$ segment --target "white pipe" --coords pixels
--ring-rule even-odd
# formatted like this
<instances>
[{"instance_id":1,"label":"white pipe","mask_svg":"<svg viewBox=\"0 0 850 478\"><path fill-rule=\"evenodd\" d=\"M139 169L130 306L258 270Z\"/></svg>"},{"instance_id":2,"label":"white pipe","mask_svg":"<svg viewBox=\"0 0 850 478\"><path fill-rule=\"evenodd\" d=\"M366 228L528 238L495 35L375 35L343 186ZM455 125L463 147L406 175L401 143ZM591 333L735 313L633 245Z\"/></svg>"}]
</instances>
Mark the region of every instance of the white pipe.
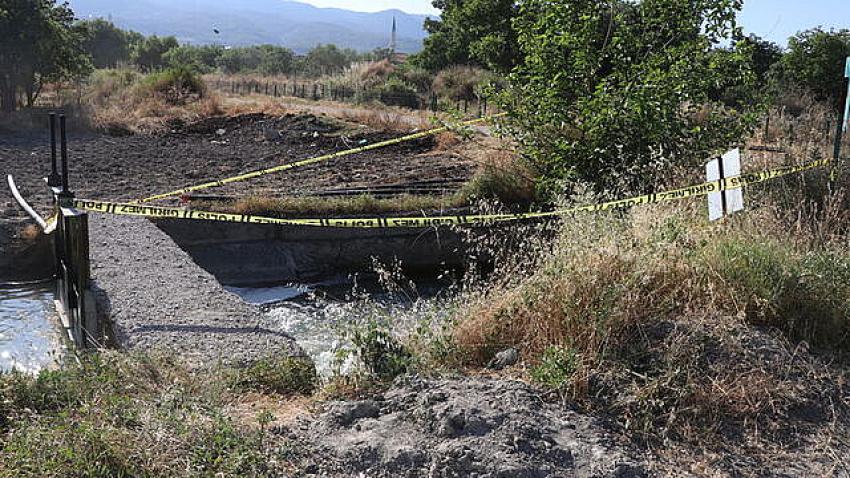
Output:
<instances>
[{"instance_id":1,"label":"white pipe","mask_svg":"<svg viewBox=\"0 0 850 478\"><path fill-rule=\"evenodd\" d=\"M18 203L25 211L32 218L36 221L45 233L53 232L48 230L48 224L25 200L21 195L15 183L11 174L7 175L7 181L13 196Z\"/></svg>"}]
</instances>

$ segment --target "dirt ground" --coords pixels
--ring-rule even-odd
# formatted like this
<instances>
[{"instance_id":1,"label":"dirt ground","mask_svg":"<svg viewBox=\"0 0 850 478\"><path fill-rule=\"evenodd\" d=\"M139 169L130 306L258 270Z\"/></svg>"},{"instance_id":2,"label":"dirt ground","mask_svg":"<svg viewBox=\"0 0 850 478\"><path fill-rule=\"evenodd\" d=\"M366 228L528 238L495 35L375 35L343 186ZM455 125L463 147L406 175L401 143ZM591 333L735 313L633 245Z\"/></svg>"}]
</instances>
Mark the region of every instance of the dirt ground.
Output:
<instances>
[{"instance_id":1,"label":"dirt ground","mask_svg":"<svg viewBox=\"0 0 850 478\"><path fill-rule=\"evenodd\" d=\"M191 125L174 125L169 133L154 135L112 135L101 133L75 133L69 136L70 185L77 197L108 200L130 200L187 186L368 144L399 136L370 130L362 126L307 114L288 114L274 117L263 114L245 114L239 116L210 118ZM280 196L333 189L438 180L466 180L472 175L475 165L450 153L435 150L436 139L426 138L244 182L203 191L215 195L253 195ZM48 197L42 180L49 172L50 151L48 133L0 134L0 172L13 175L22 193L42 210L49 208ZM19 215L5 186L0 196L4 217Z\"/></svg>"}]
</instances>

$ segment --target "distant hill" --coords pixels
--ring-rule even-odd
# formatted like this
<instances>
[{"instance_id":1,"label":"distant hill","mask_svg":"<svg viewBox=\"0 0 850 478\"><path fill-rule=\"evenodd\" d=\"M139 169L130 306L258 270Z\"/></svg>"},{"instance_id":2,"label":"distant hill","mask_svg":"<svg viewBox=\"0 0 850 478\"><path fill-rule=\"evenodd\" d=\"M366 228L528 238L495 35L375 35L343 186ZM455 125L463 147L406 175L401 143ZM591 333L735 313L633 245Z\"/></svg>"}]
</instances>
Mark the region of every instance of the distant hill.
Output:
<instances>
[{"instance_id":1,"label":"distant hill","mask_svg":"<svg viewBox=\"0 0 850 478\"><path fill-rule=\"evenodd\" d=\"M286 0L137 0L126 1L104 0L70 0L70 4L79 19L99 17L110 18L118 27L134 30L143 34L174 35L183 43L240 46L269 43L288 47L301 54L318 44L329 43L362 51L388 46L391 32L392 18L396 17L398 28L398 51L408 53L418 52L426 35L423 26L426 16L410 14L397 10L390 10L374 13L365 13L333 8L318 8L308 4Z\"/></svg>"}]
</instances>

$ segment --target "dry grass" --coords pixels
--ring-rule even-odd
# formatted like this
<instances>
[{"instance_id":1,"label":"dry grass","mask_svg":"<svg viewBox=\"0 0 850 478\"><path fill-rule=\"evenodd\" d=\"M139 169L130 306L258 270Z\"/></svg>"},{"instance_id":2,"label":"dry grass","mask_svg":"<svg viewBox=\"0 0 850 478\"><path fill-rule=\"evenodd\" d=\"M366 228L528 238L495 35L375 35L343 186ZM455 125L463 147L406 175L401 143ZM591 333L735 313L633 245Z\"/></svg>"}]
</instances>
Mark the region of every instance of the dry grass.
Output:
<instances>
[{"instance_id":1,"label":"dry grass","mask_svg":"<svg viewBox=\"0 0 850 478\"><path fill-rule=\"evenodd\" d=\"M606 413L641 443L657 444L668 440L714 450L746 449L754 456L792 436L801 441L825 432L831 420L845 420L850 410L845 388L847 369L825 365L833 360L846 361L850 332L850 255L845 240L810 248L811 241L786 241L786 210L764 209L710 228L701 221L702 208L663 207L635 210L625 215L586 216L567 219L554 244L542 238L538 244L541 259L524 257L510 266L503 264L493 273L496 283L466 297L447 338L451 352L445 361L480 367L506 347L516 348L530 377L593 411ZM822 418L800 425L804 413L813 413Z\"/></svg>"},{"instance_id":2,"label":"dry grass","mask_svg":"<svg viewBox=\"0 0 850 478\"><path fill-rule=\"evenodd\" d=\"M398 108L374 104L367 108L349 108L341 110L338 118L353 123L366 126L376 131L402 133L407 133L414 129L428 129L432 127L427 114L422 112L416 113Z\"/></svg>"},{"instance_id":3,"label":"dry grass","mask_svg":"<svg viewBox=\"0 0 850 478\"><path fill-rule=\"evenodd\" d=\"M454 149L458 146L463 143L463 139L459 135L452 131L445 131L435 136L435 143L434 151L450 151Z\"/></svg>"},{"instance_id":4,"label":"dry grass","mask_svg":"<svg viewBox=\"0 0 850 478\"><path fill-rule=\"evenodd\" d=\"M86 103L89 107L90 122L94 128L116 132L127 132L137 134L150 134L169 130L169 125L177 123L189 123L212 116L218 115L223 112L217 95L204 92L186 96L175 92L168 93L169 87L157 78L143 77L131 70L101 70L93 80L86 95ZM179 95L180 101L175 101L175 94Z\"/></svg>"}]
</instances>

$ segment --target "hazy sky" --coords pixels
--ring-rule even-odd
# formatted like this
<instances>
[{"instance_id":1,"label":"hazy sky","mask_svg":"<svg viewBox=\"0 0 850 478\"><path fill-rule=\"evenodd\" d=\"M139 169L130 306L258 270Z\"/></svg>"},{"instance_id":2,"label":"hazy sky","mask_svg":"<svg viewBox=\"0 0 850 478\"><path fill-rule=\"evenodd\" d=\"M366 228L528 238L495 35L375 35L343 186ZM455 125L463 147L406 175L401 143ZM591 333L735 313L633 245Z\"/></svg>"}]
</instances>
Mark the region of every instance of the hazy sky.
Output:
<instances>
[{"instance_id":1,"label":"hazy sky","mask_svg":"<svg viewBox=\"0 0 850 478\"><path fill-rule=\"evenodd\" d=\"M820 25L826 28L850 28L850 1L846 0L745 0L745 6L740 18L740 22L748 33L755 33L785 46L788 37L800 30ZM299 0L323 7L335 7L361 11L377 11L395 8L411 13L438 14L438 10L432 8L430 0Z\"/></svg>"},{"instance_id":2,"label":"hazy sky","mask_svg":"<svg viewBox=\"0 0 850 478\"><path fill-rule=\"evenodd\" d=\"M356 11L371 12L381 11L391 9L396 9L404 11L408 13L427 14L437 16L439 15L439 10L432 8L430 0L296 0L306 3L321 7L330 7L347 9Z\"/></svg>"}]
</instances>

